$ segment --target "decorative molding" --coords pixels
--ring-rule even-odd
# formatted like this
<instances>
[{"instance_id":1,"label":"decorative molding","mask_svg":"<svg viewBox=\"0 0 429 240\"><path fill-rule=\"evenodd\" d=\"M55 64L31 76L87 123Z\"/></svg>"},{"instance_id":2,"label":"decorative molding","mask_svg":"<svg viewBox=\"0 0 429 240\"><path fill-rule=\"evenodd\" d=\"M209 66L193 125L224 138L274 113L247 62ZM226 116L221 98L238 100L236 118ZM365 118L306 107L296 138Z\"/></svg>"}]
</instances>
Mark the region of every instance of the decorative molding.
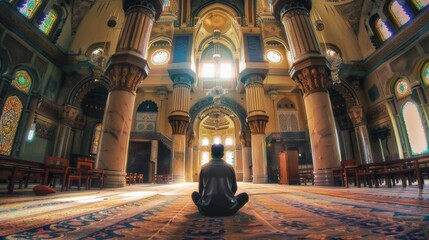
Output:
<instances>
[{"instance_id":1,"label":"decorative molding","mask_svg":"<svg viewBox=\"0 0 429 240\"><path fill-rule=\"evenodd\" d=\"M96 0L73 0L72 3L71 25L72 29L72 33L73 35L76 33L79 26L82 20L86 14L96 2Z\"/></svg>"},{"instance_id":2,"label":"decorative molding","mask_svg":"<svg viewBox=\"0 0 429 240\"><path fill-rule=\"evenodd\" d=\"M240 140L244 148L245 147L251 147L251 132L249 131L241 131L240 134Z\"/></svg>"},{"instance_id":3,"label":"decorative molding","mask_svg":"<svg viewBox=\"0 0 429 240\"><path fill-rule=\"evenodd\" d=\"M37 120L36 123L36 130L35 132L37 137L50 140L54 139L55 134L56 126L42 121Z\"/></svg>"},{"instance_id":4,"label":"decorative molding","mask_svg":"<svg viewBox=\"0 0 429 240\"><path fill-rule=\"evenodd\" d=\"M326 66L310 66L296 71L293 77L296 83L297 82L300 89L304 96L308 95L315 92L326 92L328 87L328 81L330 76L329 73L330 69Z\"/></svg>"},{"instance_id":5,"label":"decorative molding","mask_svg":"<svg viewBox=\"0 0 429 240\"><path fill-rule=\"evenodd\" d=\"M362 106L355 106L353 107L348 109L348 114L350 118L350 119L355 127L362 125L364 123L363 119L364 117L363 110Z\"/></svg>"},{"instance_id":6,"label":"decorative molding","mask_svg":"<svg viewBox=\"0 0 429 240\"><path fill-rule=\"evenodd\" d=\"M363 2L363 0L355 0L357 1L352 1L348 4L341 5L337 5L335 6L339 12L343 15L353 29L356 35L357 34L358 34L359 29L359 25L361 17Z\"/></svg>"},{"instance_id":7,"label":"decorative molding","mask_svg":"<svg viewBox=\"0 0 429 240\"><path fill-rule=\"evenodd\" d=\"M73 126L75 121L77 118L80 112L80 109L74 106L70 105L65 105L63 108L62 114L60 116L60 120L62 120L64 124L71 126Z\"/></svg>"}]
</instances>

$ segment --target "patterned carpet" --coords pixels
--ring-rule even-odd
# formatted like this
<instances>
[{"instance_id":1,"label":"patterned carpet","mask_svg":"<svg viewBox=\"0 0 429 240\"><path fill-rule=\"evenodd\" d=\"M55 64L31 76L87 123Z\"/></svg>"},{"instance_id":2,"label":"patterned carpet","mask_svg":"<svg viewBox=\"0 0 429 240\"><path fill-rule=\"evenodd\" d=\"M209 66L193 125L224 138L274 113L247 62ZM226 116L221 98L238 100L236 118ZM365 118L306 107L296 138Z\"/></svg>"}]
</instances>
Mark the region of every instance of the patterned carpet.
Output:
<instances>
[{"instance_id":1,"label":"patterned carpet","mask_svg":"<svg viewBox=\"0 0 429 240\"><path fill-rule=\"evenodd\" d=\"M190 197L191 192L197 189L197 183L161 185L140 184L118 189L108 189L101 191L74 191L44 196L35 196L28 192L19 191L11 196L0 192L0 239L121 239L429 239L429 187L426 183L424 191L419 192L416 186L374 189L366 188L317 187L313 186L295 186L268 184L239 183L239 192L246 191L250 196L250 202L233 217L206 217L199 214Z\"/></svg>"}]
</instances>

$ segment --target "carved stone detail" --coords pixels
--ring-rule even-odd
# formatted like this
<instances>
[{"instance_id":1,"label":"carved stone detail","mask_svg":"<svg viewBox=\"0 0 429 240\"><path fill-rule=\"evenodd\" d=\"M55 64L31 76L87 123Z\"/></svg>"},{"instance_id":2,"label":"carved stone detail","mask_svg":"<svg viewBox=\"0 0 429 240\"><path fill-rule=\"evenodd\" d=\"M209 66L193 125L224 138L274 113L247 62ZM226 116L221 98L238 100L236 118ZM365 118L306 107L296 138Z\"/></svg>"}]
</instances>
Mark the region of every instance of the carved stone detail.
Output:
<instances>
[{"instance_id":1,"label":"carved stone detail","mask_svg":"<svg viewBox=\"0 0 429 240\"><path fill-rule=\"evenodd\" d=\"M355 127L363 124L364 116L363 112L363 108L360 106L355 106L353 107L348 109L348 113L350 118L352 122Z\"/></svg>"},{"instance_id":2,"label":"carved stone detail","mask_svg":"<svg viewBox=\"0 0 429 240\"><path fill-rule=\"evenodd\" d=\"M245 147L251 147L251 133L247 131L241 131L240 134L240 140L244 148Z\"/></svg>"},{"instance_id":3,"label":"carved stone detail","mask_svg":"<svg viewBox=\"0 0 429 240\"><path fill-rule=\"evenodd\" d=\"M190 119L190 117L188 116L176 115L172 115L168 117L168 119L172 129L172 133L173 135L177 134L184 135L186 132L189 125Z\"/></svg>"},{"instance_id":4,"label":"carved stone detail","mask_svg":"<svg viewBox=\"0 0 429 240\"><path fill-rule=\"evenodd\" d=\"M120 64L115 64L109 67L108 73L110 77L110 91L115 90L123 90L131 92L135 94L138 84L145 79L146 76L145 71L134 65L127 63Z\"/></svg>"},{"instance_id":5,"label":"carved stone detail","mask_svg":"<svg viewBox=\"0 0 429 240\"><path fill-rule=\"evenodd\" d=\"M297 71L295 73L293 77L296 82L297 82L300 89L304 96L316 92L326 92L327 90L329 77L330 75L328 66L310 66Z\"/></svg>"},{"instance_id":6,"label":"carved stone detail","mask_svg":"<svg viewBox=\"0 0 429 240\"><path fill-rule=\"evenodd\" d=\"M265 115L253 115L255 116L250 116L246 119L248 123L252 134L265 134L265 130L269 117Z\"/></svg>"},{"instance_id":7,"label":"carved stone detail","mask_svg":"<svg viewBox=\"0 0 429 240\"><path fill-rule=\"evenodd\" d=\"M76 119L79 114L80 110L76 107L71 105L65 105L60 119L63 120L64 124L68 125L69 126L73 126Z\"/></svg>"}]
</instances>

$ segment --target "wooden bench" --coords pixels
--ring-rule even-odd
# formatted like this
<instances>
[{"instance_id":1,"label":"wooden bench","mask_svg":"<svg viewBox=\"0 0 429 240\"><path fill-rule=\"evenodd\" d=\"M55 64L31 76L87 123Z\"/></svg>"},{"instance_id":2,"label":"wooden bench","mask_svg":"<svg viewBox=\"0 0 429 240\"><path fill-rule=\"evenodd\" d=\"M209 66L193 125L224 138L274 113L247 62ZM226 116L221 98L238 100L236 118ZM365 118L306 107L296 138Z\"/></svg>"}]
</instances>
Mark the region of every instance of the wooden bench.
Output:
<instances>
[{"instance_id":1,"label":"wooden bench","mask_svg":"<svg viewBox=\"0 0 429 240\"><path fill-rule=\"evenodd\" d=\"M61 187L61 191L63 191L65 186L66 186L67 174L69 166L69 160L64 158L57 157L51 156L46 156L45 159L45 174L44 183L45 185L49 185L55 188L57 178L58 179L59 179L62 185Z\"/></svg>"},{"instance_id":2,"label":"wooden bench","mask_svg":"<svg viewBox=\"0 0 429 240\"><path fill-rule=\"evenodd\" d=\"M13 193L14 189L15 182L18 181L19 183L19 188L23 188L22 187L23 182L26 188L30 179L35 176L38 176L40 181L44 178L45 170L45 165L42 163L35 162L4 156L0 156L0 180L6 180L7 184L7 190L9 194Z\"/></svg>"}]
</instances>

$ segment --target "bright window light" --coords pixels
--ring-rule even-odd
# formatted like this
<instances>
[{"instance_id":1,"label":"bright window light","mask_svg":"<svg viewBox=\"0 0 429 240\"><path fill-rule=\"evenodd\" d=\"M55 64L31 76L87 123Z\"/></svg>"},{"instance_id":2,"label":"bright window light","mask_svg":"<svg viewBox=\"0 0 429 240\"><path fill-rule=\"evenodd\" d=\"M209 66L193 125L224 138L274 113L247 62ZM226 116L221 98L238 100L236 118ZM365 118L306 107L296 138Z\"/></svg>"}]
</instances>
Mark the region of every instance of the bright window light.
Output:
<instances>
[{"instance_id":1,"label":"bright window light","mask_svg":"<svg viewBox=\"0 0 429 240\"><path fill-rule=\"evenodd\" d=\"M202 152L202 156L201 163L203 165L209 162L210 158L210 153L208 152Z\"/></svg>"},{"instance_id":2,"label":"bright window light","mask_svg":"<svg viewBox=\"0 0 429 240\"><path fill-rule=\"evenodd\" d=\"M204 146L208 146L209 144L209 139L207 138L203 138L202 141L201 145Z\"/></svg>"},{"instance_id":3,"label":"bright window light","mask_svg":"<svg viewBox=\"0 0 429 240\"><path fill-rule=\"evenodd\" d=\"M227 137L225 141L225 145L228 146L229 146L233 145L233 141L231 137Z\"/></svg>"},{"instance_id":4,"label":"bright window light","mask_svg":"<svg viewBox=\"0 0 429 240\"><path fill-rule=\"evenodd\" d=\"M220 66L220 77L223 78L231 78L233 77L233 73L232 64L230 63L221 63Z\"/></svg>"},{"instance_id":5,"label":"bright window light","mask_svg":"<svg viewBox=\"0 0 429 240\"><path fill-rule=\"evenodd\" d=\"M426 153L429 152L428 145L427 137L425 133L420 113L417 106L414 102L410 101L405 103L403 107L402 113L404 120L408 137L411 147L412 153L413 155Z\"/></svg>"},{"instance_id":6,"label":"bright window light","mask_svg":"<svg viewBox=\"0 0 429 240\"><path fill-rule=\"evenodd\" d=\"M221 143L221 139L220 136L215 136L214 139L214 144L220 144Z\"/></svg>"},{"instance_id":7,"label":"bright window light","mask_svg":"<svg viewBox=\"0 0 429 240\"><path fill-rule=\"evenodd\" d=\"M211 78L215 77L215 73L214 64L210 63L204 63L202 66L202 77L207 78Z\"/></svg>"}]
</instances>

